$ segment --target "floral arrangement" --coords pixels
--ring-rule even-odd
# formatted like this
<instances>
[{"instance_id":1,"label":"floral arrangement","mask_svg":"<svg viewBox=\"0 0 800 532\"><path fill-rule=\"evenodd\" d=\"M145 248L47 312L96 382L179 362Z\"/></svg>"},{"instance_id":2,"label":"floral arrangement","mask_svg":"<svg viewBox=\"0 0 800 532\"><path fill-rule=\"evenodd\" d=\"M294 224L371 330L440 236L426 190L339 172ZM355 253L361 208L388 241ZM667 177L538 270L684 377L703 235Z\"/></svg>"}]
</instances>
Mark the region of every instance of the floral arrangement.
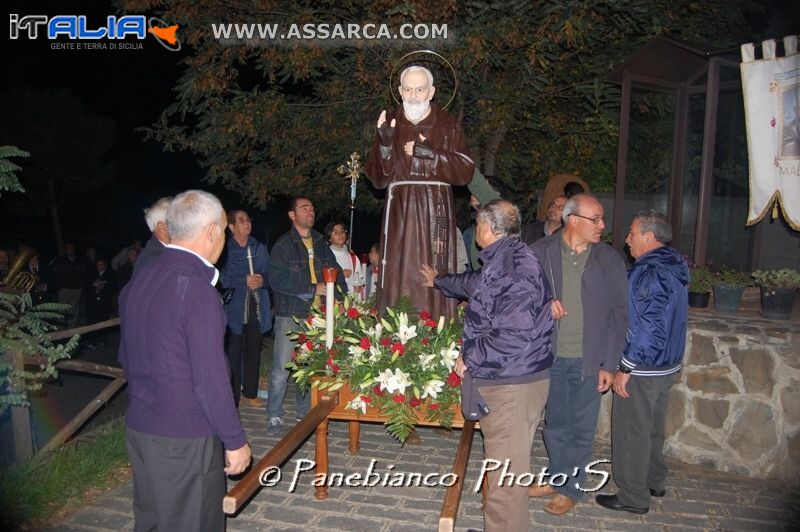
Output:
<instances>
[{"instance_id":1,"label":"floral arrangement","mask_svg":"<svg viewBox=\"0 0 800 532\"><path fill-rule=\"evenodd\" d=\"M330 350L325 347L325 308L312 307L312 312L288 337L297 344L292 361L287 365L301 390L313 386L334 391L348 384L356 396L344 407L366 414L368 406L376 408L388 419L385 424L389 433L404 442L421 416L439 422L442 427L449 427L461 396L461 380L452 369L460 353L463 316L447 320L442 316L436 321L426 309L417 314L411 306L401 311L404 301L394 308L387 308L385 316L379 318L377 310L345 296L344 301L334 309L334 341Z\"/></svg>"},{"instance_id":2,"label":"floral arrangement","mask_svg":"<svg viewBox=\"0 0 800 532\"><path fill-rule=\"evenodd\" d=\"M690 279L688 287L689 292L698 293L707 293L711 292L712 286L712 281L714 276L710 269L710 265L700 265L684 255L684 259L685 259L689 268L690 275Z\"/></svg>"}]
</instances>

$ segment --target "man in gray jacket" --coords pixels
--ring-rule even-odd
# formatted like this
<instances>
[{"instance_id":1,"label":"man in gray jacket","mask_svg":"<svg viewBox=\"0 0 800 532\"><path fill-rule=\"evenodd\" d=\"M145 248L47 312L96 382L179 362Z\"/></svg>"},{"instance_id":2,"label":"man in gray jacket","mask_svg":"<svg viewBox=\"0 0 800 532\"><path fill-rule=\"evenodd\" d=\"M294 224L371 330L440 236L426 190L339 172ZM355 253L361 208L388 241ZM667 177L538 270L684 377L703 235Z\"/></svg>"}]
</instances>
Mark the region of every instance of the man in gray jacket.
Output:
<instances>
[{"instance_id":1,"label":"man in gray jacket","mask_svg":"<svg viewBox=\"0 0 800 532\"><path fill-rule=\"evenodd\" d=\"M585 496L581 488L586 476L586 467L592 460L592 446L600 405L601 394L609 390L625 344L625 334L627 327L627 279L624 261L617 251L600 241L605 226L603 206L590 194L578 194L567 201L562 214L563 230L538 241L531 247L541 263L555 298L552 304L553 317L558 321L552 336L552 349L555 357L551 370L549 396L545 412L546 425L543 434L550 460L548 471L551 479L556 475L557 484L533 485L529 491L531 497L553 496L544 509L554 515L562 515L570 511Z\"/></svg>"}]
</instances>

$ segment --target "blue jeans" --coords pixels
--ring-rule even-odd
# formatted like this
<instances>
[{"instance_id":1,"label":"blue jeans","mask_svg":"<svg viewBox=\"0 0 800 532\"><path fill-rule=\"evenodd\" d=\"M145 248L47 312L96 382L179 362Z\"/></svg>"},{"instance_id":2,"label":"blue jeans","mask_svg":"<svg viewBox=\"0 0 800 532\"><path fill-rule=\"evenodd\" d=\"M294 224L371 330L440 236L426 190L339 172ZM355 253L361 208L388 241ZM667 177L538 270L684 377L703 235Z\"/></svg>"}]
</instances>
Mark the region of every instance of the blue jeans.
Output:
<instances>
[{"instance_id":1,"label":"blue jeans","mask_svg":"<svg viewBox=\"0 0 800 532\"><path fill-rule=\"evenodd\" d=\"M566 358L556 356L550 371L550 385L548 399L545 410L546 427L542 430L550 461L547 472L552 476L561 473L569 480L562 486L555 486L558 491L576 501L582 500L585 495L577 486L586 487L586 467L592 460L592 447L599 411L601 395L596 389L598 381L596 376L583 377L582 372L583 358Z\"/></svg>"},{"instance_id":2,"label":"blue jeans","mask_svg":"<svg viewBox=\"0 0 800 532\"><path fill-rule=\"evenodd\" d=\"M276 316L274 324L274 345L272 366L268 396L268 409L269 417L284 417L283 403L290 374L285 367L290 360L295 347L286 335L290 331L297 327L291 317ZM296 416L302 419L310 409L310 394L302 394L296 389Z\"/></svg>"}]
</instances>

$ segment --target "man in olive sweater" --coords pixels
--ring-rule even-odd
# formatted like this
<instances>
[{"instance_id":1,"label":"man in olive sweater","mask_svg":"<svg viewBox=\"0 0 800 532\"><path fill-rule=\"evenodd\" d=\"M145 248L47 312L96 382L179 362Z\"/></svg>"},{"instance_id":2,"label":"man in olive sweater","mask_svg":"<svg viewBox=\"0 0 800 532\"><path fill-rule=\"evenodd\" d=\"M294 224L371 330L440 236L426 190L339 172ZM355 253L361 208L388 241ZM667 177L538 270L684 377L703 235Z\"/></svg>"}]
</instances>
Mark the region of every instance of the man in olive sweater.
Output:
<instances>
[{"instance_id":1,"label":"man in olive sweater","mask_svg":"<svg viewBox=\"0 0 800 532\"><path fill-rule=\"evenodd\" d=\"M225 474L239 474L250 464L251 452L235 408L230 383L230 373L223 347L225 320L221 301L214 287L219 275L212 263L218 259L225 243L226 213L214 195L191 189L175 197L167 211L167 225L172 241L152 263L125 286L120 298L121 333L120 360L128 380L129 405L126 420L126 442L134 476L134 513L136 530L204 531L225 530L222 502L225 492Z\"/></svg>"}]
</instances>

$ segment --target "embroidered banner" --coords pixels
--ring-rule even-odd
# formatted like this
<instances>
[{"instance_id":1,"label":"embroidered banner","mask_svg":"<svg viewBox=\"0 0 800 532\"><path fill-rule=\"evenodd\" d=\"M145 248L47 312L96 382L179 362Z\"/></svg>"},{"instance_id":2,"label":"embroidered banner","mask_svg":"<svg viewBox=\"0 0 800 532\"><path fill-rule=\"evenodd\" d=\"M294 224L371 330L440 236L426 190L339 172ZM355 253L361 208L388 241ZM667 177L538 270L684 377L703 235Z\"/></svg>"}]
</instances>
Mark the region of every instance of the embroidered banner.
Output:
<instances>
[{"instance_id":1,"label":"embroidered banner","mask_svg":"<svg viewBox=\"0 0 800 532\"><path fill-rule=\"evenodd\" d=\"M762 42L762 59L756 60L754 43L741 45L742 62L741 69L747 132L749 164L750 198L747 225L756 224L766 216L771 208L779 204L785 218L793 229L800 230L800 56L797 52L797 36L790 36L783 39L785 53L783 57L775 57L776 44L774 39Z\"/></svg>"}]
</instances>

